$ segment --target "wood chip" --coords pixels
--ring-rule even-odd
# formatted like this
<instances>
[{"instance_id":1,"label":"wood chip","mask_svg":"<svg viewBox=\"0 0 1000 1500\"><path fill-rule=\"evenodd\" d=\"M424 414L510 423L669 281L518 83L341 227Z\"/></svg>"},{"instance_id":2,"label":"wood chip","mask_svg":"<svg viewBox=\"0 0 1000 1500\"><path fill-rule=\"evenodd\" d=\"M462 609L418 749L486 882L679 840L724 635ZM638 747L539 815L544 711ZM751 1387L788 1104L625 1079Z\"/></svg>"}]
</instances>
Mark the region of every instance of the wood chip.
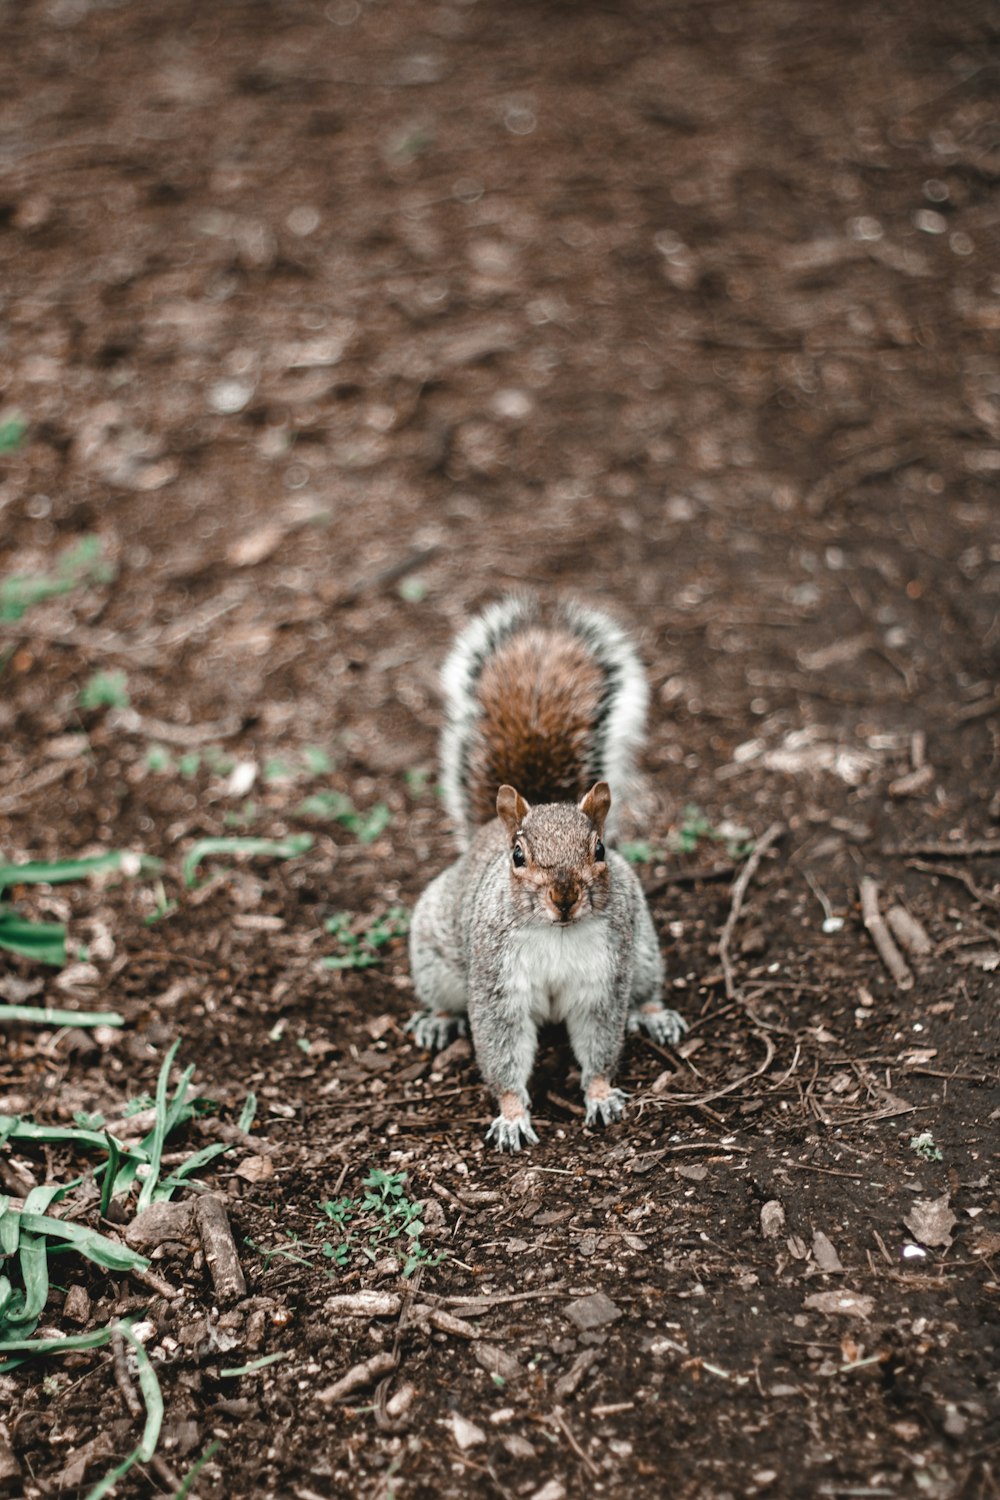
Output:
<instances>
[{"instance_id":1,"label":"wood chip","mask_svg":"<svg viewBox=\"0 0 1000 1500\"><path fill-rule=\"evenodd\" d=\"M213 1194L205 1194L194 1200L194 1214L217 1299L222 1304L240 1299L246 1295L247 1289L225 1207L221 1199Z\"/></svg>"}]
</instances>

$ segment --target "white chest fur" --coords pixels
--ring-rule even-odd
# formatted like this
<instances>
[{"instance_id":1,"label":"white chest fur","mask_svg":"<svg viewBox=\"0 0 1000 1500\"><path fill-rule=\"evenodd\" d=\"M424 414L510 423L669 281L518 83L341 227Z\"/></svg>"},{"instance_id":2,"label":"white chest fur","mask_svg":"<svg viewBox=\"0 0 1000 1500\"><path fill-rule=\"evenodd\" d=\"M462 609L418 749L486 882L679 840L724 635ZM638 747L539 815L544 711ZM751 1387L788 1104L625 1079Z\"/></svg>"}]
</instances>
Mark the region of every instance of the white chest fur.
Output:
<instances>
[{"instance_id":1,"label":"white chest fur","mask_svg":"<svg viewBox=\"0 0 1000 1500\"><path fill-rule=\"evenodd\" d=\"M614 979L608 927L601 917L592 918L569 926L548 925L527 928L510 950L506 990L509 1000L517 1009L524 1009L538 1025L546 1021L563 1021L575 1010L587 1010L608 994Z\"/></svg>"}]
</instances>

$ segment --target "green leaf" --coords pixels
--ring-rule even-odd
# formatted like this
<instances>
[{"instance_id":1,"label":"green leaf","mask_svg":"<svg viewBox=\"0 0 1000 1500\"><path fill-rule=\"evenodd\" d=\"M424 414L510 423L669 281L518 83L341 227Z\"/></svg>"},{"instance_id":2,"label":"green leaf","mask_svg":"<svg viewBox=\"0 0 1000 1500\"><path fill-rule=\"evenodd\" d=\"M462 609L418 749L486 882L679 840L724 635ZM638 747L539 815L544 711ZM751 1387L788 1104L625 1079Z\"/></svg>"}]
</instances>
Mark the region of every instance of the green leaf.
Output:
<instances>
[{"instance_id":1,"label":"green leaf","mask_svg":"<svg viewBox=\"0 0 1000 1500\"><path fill-rule=\"evenodd\" d=\"M120 708L128 707L130 702L128 690L126 673L121 670L94 672L80 691L78 697L79 707L84 710L92 710L103 707Z\"/></svg>"},{"instance_id":2,"label":"green leaf","mask_svg":"<svg viewBox=\"0 0 1000 1500\"><path fill-rule=\"evenodd\" d=\"M17 916L13 909L0 903L0 948L26 958L55 967L63 967L66 962L66 929L64 924L35 922Z\"/></svg>"},{"instance_id":3,"label":"green leaf","mask_svg":"<svg viewBox=\"0 0 1000 1500\"><path fill-rule=\"evenodd\" d=\"M313 839L311 834L299 834L281 840L247 837L210 837L197 841L185 857L182 867L182 873L185 885L190 888L194 885L197 868L203 859L216 854L229 855L245 854L269 856L284 859L299 855L311 847Z\"/></svg>"},{"instance_id":4,"label":"green leaf","mask_svg":"<svg viewBox=\"0 0 1000 1500\"><path fill-rule=\"evenodd\" d=\"M234 1378L254 1373L263 1368L290 1357L292 1351L279 1351L261 1357L241 1366L222 1369L218 1371L220 1378Z\"/></svg>"},{"instance_id":5,"label":"green leaf","mask_svg":"<svg viewBox=\"0 0 1000 1500\"><path fill-rule=\"evenodd\" d=\"M347 796L335 790L327 790L310 795L300 802L295 811L297 817L309 817L319 820L344 820L355 816L353 804Z\"/></svg>"},{"instance_id":6,"label":"green leaf","mask_svg":"<svg viewBox=\"0 0 1000 1500\"><path fill-rule=\"evenodd\" d=\"M18 1116L0 1115L0 1145L9 1140L25 1140L43 1144L70 1144L82 1147L90 1146L102 1150L107 1150L107 1133L80 1127L64 1127L41 1125L33 1121L24 1120ZM142 1148L132 1147L127 1154L136 1156L140 1162L147 1160L147 1154ZM120 1141L116 1143L120 1149L124 1150Z\"/></svg>"},{"instance_id":7,"label":"green leaf","mask_svg":"<svg viewBox=\"0 0 1000 1500\"><path fill-rule=\"evenodd\" d=\"M303 760L308 771L314 775L323 775L329 773L334 767L330 756L326 750L318 746L307 746L303 751Z\"/></svg>"},{"instance_id":8,"label":"green leaf","mask_svg":"<svg viewBox=\"0 0 1000 1500\"><path fill-rule=\"evenodd\" d=\"M141 1440L136 1449L87 1493L86 1500L101 1500L136 1463L148 1463L155 1453L163 1420L164 1408L162 1393L155 1371L142 1344L138 1341L127 1323L114 1324L110 1332L118 1331L131 1345L136 1359L140 1389L146 1408L146 1420Z\"/></svg>"},{"instance_id":9,"label":"green leaf","mask_svg":"<svg viewBox=\"0 0 1000 1500\"><path fill-rule=\"evenodd\" d=\"M69 1220L62 1220L42 1213L29 1213L25 1210L21 1213L22 1238L25 1231L46 1236L51 1239L67 1244L86 1258L105 1269L117 1272L125 1272L135 1269L147 1269L149 1260L92 1229Z\"/></svg>"},{"instance_id":10,"label":"green leaf","mask_svg":"<svg viewBox=\"0 0 1000 1500\"><path fill-rule=\"evenodd\" d=\"M13 1255L17 1249L20 1233L20 1211L9 1208L10 1200L9 1195L2 1195L0 1199L0 1252L5 1256Z\"/></svg>"},{"instance_id":11,"label":"green leaf","mask_svg":"<svg viewBox=\"0 0 1000 1500\"><path fill-rule=\"evenodd\" d=\"M194 1153L175 1169L170 1177L161 1179L153 1195L153 1201L167 1201L179 1187L187 1185L191 1175L216 1157L231 1150L233 1143L215 1143L205 1147Z\"/></svg>"},{"instance_id":12,"label":"green leaf","mask_svg":"<svg viewBox=\"0 0 1000 1500\"><path fill-rule=\"evenodd\" d=\"M171 1500L184 1500L189 1493L194 1482L205 1465L214 1455L221 1446L221 1440L213 1439L202 1454L190 1469L181 1484L175 1492Z\"/></svg>"},{"instance_id":13,"label":"green leaf","mask_svg":"<svg viewBox=\"0 0 1000 1500\"><path fill-rule=\"evenodd\" d=\"M6 454L14 451L21 443L27 430L27 422L20 412L10 412L4 419L0 420L0 454Z\"/></svg>"},{"instance_id":14,"label":"green leaf","mask_svg":"<svg viewBox=\"0 0 1000 1500\"><path fill-rule=\"evenodd\" d=\"M155 1122L152 1130L143 1143L149 1154L149 1170L143 1181L137 1208L139 1213L150 1204L158 1181L162 1150L167 1131L167 1088L170 1070L180 1045L179 1037L171 1046L161 1066L157 1084L155 1103Z\"/></svg>"},{"instance_id":15,"label":"green leaf","mask_svg":"<svg viewBox=\"0 0 1000 1500\"><path fill-rule=\"evenodd\" d=\"M81 1012L43 1007L0 1005L0 1025L6 1021L62 1027L66 1026L84 1028L101 1026L120 1027L124 1024L124 1017L116 1012ZM2 945L2 928L0 928L0 945Z\"/></svg>"},{"instance_id":16,"label":"green leaf","mask_svg":"<svg viewBox=\"0 0 1000 1500\"><path fill-rule=\"evenodd\" d=\"M101 1347L110 1341L111 1327L104 1327L85 1334L38 1339L26 1338L0 1341L0 1356L19 1355L26 1357L39 1354L83 1351ZM18 1358L0 1365L1 1374L24 1362L24 1358Z\"/></svg>"},{"instance_id":17,"label":"green leaf","mask_svg":"<svg viewBox=\"0 0 1000 1500\"><path fill-rule=\"evenodd\" d=\"M38 883L57 884L84 879L91 875L122 869L129 875L162 870L164 864L161 860L127 851L118 850L95 856L49 862L35 861L20 864L0 863L0 891L5 887Z\"/></svg>"},{"instance_id":18,"label":"green leaf","mask_svg":"<svg viewBox=\"0 0 1000 1500\"><path fill-rule=\"evenodd\" d=\"M114 577L114 568L100 559L101 543L99 538L91 536L84 538L66 552L60 561L56 575L14 575L0 581L0 621L17 621L34 605L70 592L82 584L107 582Z\"/></svg>"}]
</instances>

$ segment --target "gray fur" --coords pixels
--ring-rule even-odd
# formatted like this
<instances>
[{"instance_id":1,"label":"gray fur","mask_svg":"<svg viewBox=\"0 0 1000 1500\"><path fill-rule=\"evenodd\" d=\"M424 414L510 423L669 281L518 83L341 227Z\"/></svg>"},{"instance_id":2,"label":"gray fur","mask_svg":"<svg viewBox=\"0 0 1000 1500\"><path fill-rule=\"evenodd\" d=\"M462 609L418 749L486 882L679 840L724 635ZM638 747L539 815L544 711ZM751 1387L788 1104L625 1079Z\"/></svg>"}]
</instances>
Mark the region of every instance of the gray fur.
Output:
<instances>
[{"instance_id":1,"label":"gray fur","mask_svg":"<svg viewBox=\"0 0 1000 1500\"><path fill-rule=\"evenodd\" d=\"M457 827L470 836L464 854L429 885L416 905L410 932L411 967L415 991L424 1008L408 1024L419 1046L442 1047L467 1016L480 1071L502 1106L486 1137L500 1149L514 1151L538 1141L531 1123L528 1086L535 1056L538 1028L545 1020L564 1021L581 1070L587 1125L621 1118L626 1095L610 1084L628 1030L644 1027L657 1042L676 1042L687 1027L677 1013L661 1006L663 966L656 934L640 883L630 865L613 850L600 860L594 852L601 829L588 814L592 801L529 807L508 797L508 828L498 819L470 831L463 770L476 713L474 685L490 652L535 613L531 601L513 597L485 612L462 633L445 667L450 713L442 744L445 802ZM648 692L632 645L620 629L600 613L571 605L561 613L607 669L608 693L600 708L605 762L622 779L630 775ZM527 867L514 869L511 848L520 843Z\"/></svg>"}]
</instances>

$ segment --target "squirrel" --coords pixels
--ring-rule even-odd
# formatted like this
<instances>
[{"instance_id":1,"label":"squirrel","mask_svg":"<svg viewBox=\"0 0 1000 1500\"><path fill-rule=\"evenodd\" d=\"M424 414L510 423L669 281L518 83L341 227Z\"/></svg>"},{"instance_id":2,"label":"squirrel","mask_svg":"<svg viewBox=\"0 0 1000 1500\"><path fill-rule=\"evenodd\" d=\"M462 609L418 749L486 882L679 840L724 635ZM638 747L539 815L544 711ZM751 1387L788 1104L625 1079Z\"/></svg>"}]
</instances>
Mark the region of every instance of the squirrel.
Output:
<instances>
[{"instance_id":1,"label":"squirrel","mask_svg":"<svg viewBox=\"0 0 1000 1500\"><path fill-rule=\"evenodd\" d=\"M441 672L447 711L440 746L443 797L463 853L426 888L415 907L410 930L411 974L422 1008L407 1024L418 1045L436 1051L469 1021L478 1067L500 1106L485 1139L508 1152L539 1141L532 1124L528 1089L540 1023L563 1020L582 1074L586 1125L620 1120L627 1096L611 1082L627 1030L644 1028L658 1044L676 1044L687 1024L661 1002L663 963L649 910L638 878L623 856L606 846L613 795L624 800L635 787L635 757L644 733L649 688L635 648L626 633L602 611L563 602L546 619L536 598L518 593L484 610L457 638Z\"/></svg>"}]
</instances>

